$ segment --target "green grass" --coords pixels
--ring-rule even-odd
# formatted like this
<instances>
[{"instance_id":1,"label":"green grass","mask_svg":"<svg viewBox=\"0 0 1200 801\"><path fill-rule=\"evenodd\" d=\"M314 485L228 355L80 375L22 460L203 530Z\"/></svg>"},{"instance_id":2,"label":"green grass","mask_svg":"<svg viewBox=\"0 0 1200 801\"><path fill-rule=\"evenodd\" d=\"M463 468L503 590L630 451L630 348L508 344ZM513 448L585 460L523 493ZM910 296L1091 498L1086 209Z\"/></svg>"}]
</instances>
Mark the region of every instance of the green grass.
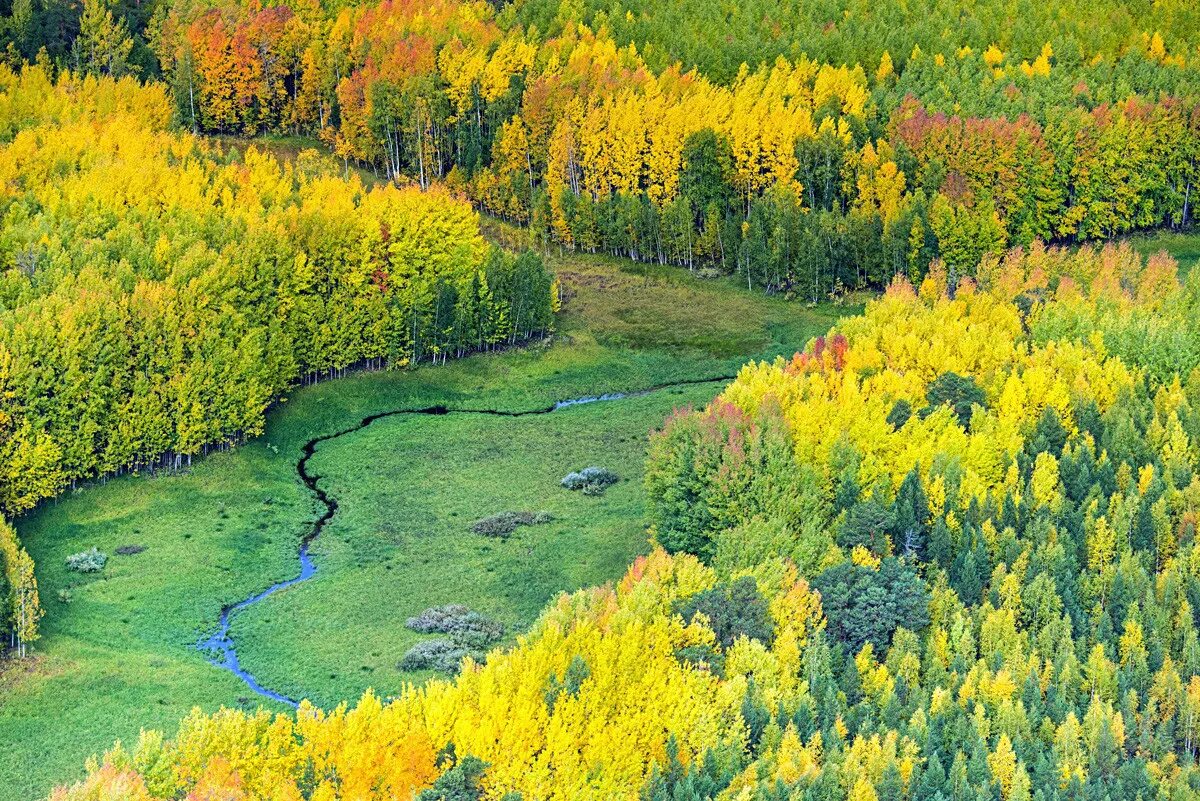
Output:
<instances>
[{"instance_id":1,"label":"green grass","mask_svg":"<svg viewBox=\"0 0 1200 801\"><path fill-rule=\"evenodd\" d=\"M131 741L141 727L170 727L196 703L209 706L215 698L231 706L248 694L238 678L211 668L192 647L223 604L239 599L265 582L286 577L294 568L293 547L312 506L311 497L288 474L289 459L261 447L206 458L186 478L123 478L48 504L18 527L35 560L46 615L33 666L8 664L0 682L0 796L15 799L45 792L51 782L73 777L83 764L79 760L117 736ZM102 573L86 576L66 571L64 557L95 545L111 555ZM147 550L131 556L114 555L116 546L137 544ZM69 593L70 602L61 601L59 591Z\"/></svg>"},{"instance_id":2,"label":"green grass","mask_svg":"<svg viewBox=\"0 0 1200 801\"><path fill-rule=\"evenodd\" d=\"M297 391L270 414L265 435L231 452L210 456L183 476L125 477L70 494L15 522L35 562L47 615L35 658L0 674L0 801L34 797L81 774L84 759L119 738L130 743L142 727L171 730L188 709L261 703L236 677L208 665L192 645L214 628L221 607L295 573L297 543L317 513L317 503L296 476L296 462L307 440L351 427L370 413L440 404L455 408L522 410L542 408L557 400L732 374L746 359L792 352L853 307L811 309L745 291L727 282L698 282L679 269L633 266L615 259L551 256L569 297L553 341L413 372L361 374ZM478 416L394 417L321 445L310 463L341 508L315 547L317 575L234 618L241 662L269 686L329 705L372 687L394 693L406 678L395 664L416 636L403 627L404 618L432 604L464 601L520 630L555 593L617 578L645 544L640 481L646 434L674 405L707 401L721 385L711 384L515 419ZM548 524L520 529L508 542L486 540L466 530L472 520L507 509L546 509L557 518ZM563 473L595 463L617 471L624 479L601 497L586 497L558 488ZM128 543L147 547L136 556L112 556L105 570L94 578L66 572L62 559L94 545L108 552Z\"/></svg>"},{"instance_id":3,"label":"green grass","mask_svg":"<svg viewBox=\"0 0 1200 801\"><path fill-rule=\"evenodd\" d=\"M403 683L425 677L401 672L396 663L421 636L402 627L405 619L432 605L463 603L503 622L515 633L524 630L558 591L602 583L622 574L632 558L648 549L642 518L641 478L647 432L677 405L707 403L720 384L660 391L647 396L565 408L545 416L511 418L469 415L389 417L358 433L324 443L309 464L342 508L315 544L318 577L236 617L232 631L246 665L261 666L259 679L293 697L307 697L325 706L360 695L368 686L385 695L398 693ZM473 534L469 524L481 517L509 510L547 511L555 518L550 523L518 528L508 540ZM623 479L600 497L590 497L558 486L564 474L594 464L612 469Z\"/></svg>"},{"instance_id":4,"label":"green grass","mask_svg":"<svg viewBox=\"0 0 1200 801\"><path fill-rule=\"evenodd\" d=\"M1192 231L1184 232L1161 231L1152 233L1130 236L1129 240L1133 247L1145 257L1164 250L1175 258L1179 264L1180 275L1186 275L1200 260L1200 233Z\"/></svg>"}]
</instances>

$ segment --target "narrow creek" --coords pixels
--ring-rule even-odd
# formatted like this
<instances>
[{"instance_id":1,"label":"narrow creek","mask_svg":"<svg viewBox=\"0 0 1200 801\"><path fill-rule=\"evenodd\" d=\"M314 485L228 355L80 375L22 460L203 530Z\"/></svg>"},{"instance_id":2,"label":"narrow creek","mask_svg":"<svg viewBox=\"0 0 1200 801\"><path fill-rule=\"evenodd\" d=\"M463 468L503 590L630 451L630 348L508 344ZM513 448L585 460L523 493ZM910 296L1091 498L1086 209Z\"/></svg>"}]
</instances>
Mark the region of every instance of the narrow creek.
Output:
<instances>
[{"instance_id":1,"label":"narrow creek","mask_svg":"<svg viewBox=\"0 0 1200 801\"><path fill-rule=\"evenodd\" d=\"M294 707L298 706L298 701L263 685L240 664L236 646L230 632L232 620L239 612L287 588L311 579L318 571L309 549L338 510L338 501L319 486L320 476L309 472L308 463L321 443L360 431L378 420L395 416L422 415L438 416L451 415L480 415L504 417L522 417L548 414L563 409L586 404L614 401L643 396L680 387L731 381L735 376L720 376L709 378L684 380L627 393L608 393L562 400L549 406L535 409L510 411L489 409L451 408L440 405L417 408L402 408L369 415L352 427L311 439L302 447L302 455L297 464L297 473L302 481L324 508L300 542L298 554L300 572L294 577L277 583L243 600L222 608L217 630L197 643L197 648L206 654L212 665L229 671L240 678L256 694Z\"/></svg>"}]
</instances>

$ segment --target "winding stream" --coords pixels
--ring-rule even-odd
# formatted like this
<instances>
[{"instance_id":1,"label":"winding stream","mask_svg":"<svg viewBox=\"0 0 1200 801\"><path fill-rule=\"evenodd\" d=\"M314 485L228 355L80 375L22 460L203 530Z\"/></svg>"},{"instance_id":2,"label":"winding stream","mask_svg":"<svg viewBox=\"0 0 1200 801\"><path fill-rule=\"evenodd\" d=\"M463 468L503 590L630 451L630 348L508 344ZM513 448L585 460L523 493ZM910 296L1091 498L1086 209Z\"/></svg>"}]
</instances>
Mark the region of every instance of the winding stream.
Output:
<instances>
[{"instance_id":1,"label":"winding stream","mask_svg":"<svg viewBox=\"0 0 1200 801\"><path fill-rule=\"evenodd\" d=\"M259 695L295 707L299 705L296 700L264 686L249 672L240 665L235 643L230 633L231 620L236 614L280 591L310 579L316 574L317 568L310 553L310 547L339 509L337 499L327 494L318 484L320 476L309 473L308 463L320 443L357 432L383 418L405 415L483 415L505 417L520 417L548 414L562 409L585 404L614 401L643 396L677 387L731 381L735 376L720 376L712 378L694 379L654 386L644 390L626 393L609 393L563 400L542 408L519 411L508 411L489 409L453 409L440 405L418 408L404 408L377 413L363 418L357 425L311 439L304 445L297 467L298 476L325 508L301 541L298 553L300 572L295 577L272 585L254 595L222 609L217 630L199 642L196 647L207 654L210 664L229 671L243 680L250 689Z\"/></svg>"}]
</instances>

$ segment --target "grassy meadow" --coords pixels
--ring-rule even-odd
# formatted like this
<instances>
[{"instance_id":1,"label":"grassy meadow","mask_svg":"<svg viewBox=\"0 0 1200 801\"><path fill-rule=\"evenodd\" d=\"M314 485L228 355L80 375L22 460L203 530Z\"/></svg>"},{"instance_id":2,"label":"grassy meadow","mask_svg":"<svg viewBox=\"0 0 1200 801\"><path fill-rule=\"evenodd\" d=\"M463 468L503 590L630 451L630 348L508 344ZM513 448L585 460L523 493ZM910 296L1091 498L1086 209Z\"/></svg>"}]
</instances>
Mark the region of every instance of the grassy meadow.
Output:
<instances>
[{"instance_id":1,"label":"grassy meadow","mask_svg":"<svg viewBox=\"0 0 1200 801\"><path fill-rule=\"evenodd\" d=\"M1145 257L1166 250L1179 264L1180 273L1185 274L1191 271L1200 260L1200 233L1191 232L1159 231L1151 233L1130 236L1129 240L1133 247Z\"/></svg>"}]
</instances>

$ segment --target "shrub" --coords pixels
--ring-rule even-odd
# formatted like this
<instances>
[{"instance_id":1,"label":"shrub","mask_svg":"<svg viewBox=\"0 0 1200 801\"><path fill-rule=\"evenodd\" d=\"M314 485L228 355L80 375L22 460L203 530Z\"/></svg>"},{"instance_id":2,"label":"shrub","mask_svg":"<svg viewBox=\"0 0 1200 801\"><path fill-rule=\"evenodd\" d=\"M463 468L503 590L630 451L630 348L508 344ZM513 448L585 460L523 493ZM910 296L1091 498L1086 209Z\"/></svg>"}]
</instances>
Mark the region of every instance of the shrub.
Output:
<instances>
[{"instance_id":1,"label":"shrub","mask_svg":"<svg viewBox=\"0 0 1200 801\"><path fill-rule=\"evenodd\" d=\"M464 657L472 655L470 650L446 637L418 642L404 654L399 663L400 669L408 671L431 670L448 673L456 673Z\"/></svg>"},{"instance_id":2,"label":"shrub","mask_svg":"<svg viewBox=\"0 0 1200 801\"><path fill-rule=\"evenodd\" d=\"M459 604L448 604L443 606L428 608L415 617L411 617L406 620L406 627L414 631L421 633L447 632L453 621L457 620L472 612L467 606Z\"/></svg>"},{"instance_id":3,"label":"shrub","mask_svg":"<svg viewBox=\"0 0 1200 801\"><path fill-rule=\"evenodd\" d=\"M476 521L471 524L471 530L475 533L485 536L506 538L517 528L521 526L544 524L553 520L553 516L543 511L536 512L524 511L505 511Z\"/></svg>"},{"instance_id":4,"label":"shrub","mask_svg":"<svg viewBox=\"0 0 1200 801\"><path fill-rule=\"evenodd\" d=\"M461 644L471 644L478 642L485 646L493 644L503 638L505 631L504 625L460 604L448 604L443 606L426 609L417 616L408 618L405 625L410 629L420 633L436 633L449 634Z\"/></svg>"},{"instance_id":5,"label":"shrub","mask_svg":"<svg viewBox=\"0 0 1200 801\"><path fill-rule=\"evenodd\" d=\"M66 558L65 562L68 569L82 573L93 573L101 571L107 562L107 555L93 546L90 550L70 555Z\"/></svg>"},{"instance_id":6,"label":"shrub","mask_svg":"<svg viewBox=\"0 0 1200 801\"><path fill-rule=\"evenodd\" d=\"M146 550L146 546L142 545L133 544L129 545L123 545L116 548L114 552L118 555L126 556L140 553Z\"/></svg>"},{"instance_id":7,"label":"shrub","mask_svg":"<svg viewBox=\"0 0 1200 801\"><path fill-rule=\"evenodd\" d=\"M469 656L480 662L484 660L487 650L505 635L504 625L460 604L448 604L443 606L426 609L420 615L406 619L406 627L420 633L438 633L450 635L447 637L427 640L417 643L402 657L399 667L403 670L435 670L448 673L456 673L463 658Z\"/></svg>"},{"instance_id":8,"label":"shrub","mask_svg":"<svg viewBox=\"0 0 1200 801\"><path fill-rule=\"evenodd\" d=\"M563 478L560 483L564 488L574 491L578 490L587 495L598 495L603 493L606 488L619 481L619 476L613 472L604 468L596 466L590 466L580 471L570 473Z\"/></svg>"}]
</instances>

